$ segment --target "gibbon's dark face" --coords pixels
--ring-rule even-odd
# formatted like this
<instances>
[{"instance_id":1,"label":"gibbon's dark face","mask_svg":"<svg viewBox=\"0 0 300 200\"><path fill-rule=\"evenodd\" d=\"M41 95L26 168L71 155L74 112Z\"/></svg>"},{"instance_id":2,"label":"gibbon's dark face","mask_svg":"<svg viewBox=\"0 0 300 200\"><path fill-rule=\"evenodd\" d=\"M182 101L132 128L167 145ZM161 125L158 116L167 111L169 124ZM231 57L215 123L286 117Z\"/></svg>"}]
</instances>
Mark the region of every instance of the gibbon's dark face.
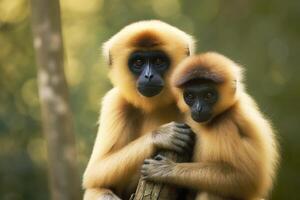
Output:
<instances>
[{"instance_id":1,"label":"gibbon's dark face","mask_svg":"<svg viewBox=\"0 0 300 200\"><path fill-rule=\"evenodd\" d=\"M147 97L152 97L159 94L162 90L164 86L164 82L163 75L168 69L170 65L170 60L168 56L164 52L160 51L136 51L130 55L129 59L128 64L130 70L137 78L137 88L140 94Z\"/></svg>"},{"instance_id":2,"label":"gibbon's dark face","mask_svg":"<svg viewBox=\"0 0 300 200\"><path fill-rule=\"evenodd\" d=\"M190 107L192 119L197 122L205 122L211 119L213 112L212 114L214 104L217 102L218 98L218 92L212 84L192 84L185 87L184 86L184 91L183 95L185 103Z\"/></svg>"}]
</instances>

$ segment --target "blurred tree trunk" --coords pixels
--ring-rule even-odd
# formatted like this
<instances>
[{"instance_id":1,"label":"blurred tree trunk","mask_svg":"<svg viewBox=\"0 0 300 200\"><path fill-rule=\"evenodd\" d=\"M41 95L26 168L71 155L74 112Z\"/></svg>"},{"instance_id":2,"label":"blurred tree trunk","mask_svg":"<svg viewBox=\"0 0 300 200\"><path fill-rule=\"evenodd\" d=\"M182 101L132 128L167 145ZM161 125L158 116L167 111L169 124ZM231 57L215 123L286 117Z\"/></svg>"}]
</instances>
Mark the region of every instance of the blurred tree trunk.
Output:
<instances>
[{"instance_id":1,"label":"blurred tree trunk","mask_svg":"<svg viewBox=\"0 0 300 200\"><path fill-rule=\"evenodd\" d=\"M52 199L59 200L73 200L80 199L80 188L76 165L77 165L76 158L75 138L74 135L68 96L68 90L64 72L63 45L61 32L60 11L59 0L31 0L32 18L32 25L34 40L34 45L36 52L36 59L38 67L38 83L43 123L43 128L47 144L49 168L49 177Z\"/></svg>"},{"instance_id":2,"label":"blurred tree trunk","mask_svg":"<svg viewBox=\"0 0 300 200\"><path fill-rule=\"evenodd\" d=\"M136 190L135 194L132 195L131 199L134 200L174 200L179 199L177 200L185 199L185 194L184 190L171 185L156 183L151 182L140 179ZM158 153L174 161L175 162L188 162L190 159L189 155L186 154L180 155L174 152L168 151L162 151Z\"/></svg>"}]
</instances>

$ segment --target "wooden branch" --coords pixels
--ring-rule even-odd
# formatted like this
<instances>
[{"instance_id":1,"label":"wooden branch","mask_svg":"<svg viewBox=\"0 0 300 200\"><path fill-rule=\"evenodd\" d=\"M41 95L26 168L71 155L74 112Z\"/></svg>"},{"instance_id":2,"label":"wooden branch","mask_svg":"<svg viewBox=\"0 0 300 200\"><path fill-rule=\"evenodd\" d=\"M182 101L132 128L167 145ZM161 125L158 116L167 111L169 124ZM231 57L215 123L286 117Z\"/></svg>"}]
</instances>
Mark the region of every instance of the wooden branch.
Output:
<instances>
[{"instance_id":1,"label":"wooden branch","mask_svg":"<svg viewBox=\"0 0 300 200\"><path fill-rule=\"evenodd\" d=\"M137 200L171 200L182 199L180 195L184 194L183 193L182 189L176 187L171 185L156 183L151 182L140 179L135 193L130 199ZM175 162L186 162L190 160L189 156L186 154L180 155L174 152L168 151L162 151L158 153L174 161Z\"/></svg>"},{"instance_id":2,"label":"wooden branch","mask_svg":"<svg viewBox=\"0 0 300 200\"><path fill-rule=\"evenodd\" d=\"M68 90L64 70L63 49L61 31L60 13L59 0L31 0L32 18L32 25L34 40L34 45L36 52L36 59L38 67L38 84L43 123L43 129L47 144L49 168L49 176L52 199L59 200L73 200L80 199L80 190L79 179L76 167L76 157L75 140L73 132L73 126L71 118L71 114L68 97Z\"/></svg>"}]
</instances>

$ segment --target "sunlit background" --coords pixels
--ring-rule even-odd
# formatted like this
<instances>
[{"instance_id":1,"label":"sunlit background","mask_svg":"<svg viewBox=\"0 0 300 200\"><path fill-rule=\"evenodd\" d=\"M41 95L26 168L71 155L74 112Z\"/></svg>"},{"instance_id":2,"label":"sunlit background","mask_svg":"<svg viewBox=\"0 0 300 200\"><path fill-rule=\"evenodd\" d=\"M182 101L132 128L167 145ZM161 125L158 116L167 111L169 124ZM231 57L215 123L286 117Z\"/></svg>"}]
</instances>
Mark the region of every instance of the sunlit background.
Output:
<instances>
[{"instance_id":1,"label":"sunlit background","mask_svg":"<svg viewBox=\"0 0 300 200\"><path fill-rule=\"evenodd\" d=\"M299 76L300 70L300 0L283 0L231 0L227 1L215 0L153 0L149 1L117 0L61 0L61 6L65 54L65 68L71 96L71 105L74 117L78 155L78 169L81 176L91 152L97 128L97 120L101 97L111 86L107 78L107 69L101 56L101 44L124 26L132 22L144 19L160 19L178 27L195 36L199 52L211 50L225 54L247 68L246 74L249 93L255 97L262 109L272 120L277 129L282 149L282 163L276 185L272 193L272 199L288 199L295 200L300 199L300 131L300 80ZM45 143L41 129L41 118L37 91L36 70L31 31L29 2L25 0L0 0L0 199L50 199L47 177L47 159Z\"/></svg>"}]
</instances>

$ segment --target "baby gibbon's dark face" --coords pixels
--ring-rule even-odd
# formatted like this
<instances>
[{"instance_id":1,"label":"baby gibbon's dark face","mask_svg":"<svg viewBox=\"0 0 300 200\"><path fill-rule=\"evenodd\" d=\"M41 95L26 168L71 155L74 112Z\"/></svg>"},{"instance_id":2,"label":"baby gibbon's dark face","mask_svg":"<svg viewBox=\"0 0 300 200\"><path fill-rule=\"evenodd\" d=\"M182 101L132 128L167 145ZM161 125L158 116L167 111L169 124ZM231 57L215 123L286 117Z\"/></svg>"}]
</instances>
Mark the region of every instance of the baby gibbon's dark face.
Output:
<instances>
[{"instance_id":1,"label":"baby gibbon's dark face","mask_svg":"<svg viewBox=\"0 0 300 200\"><path fill-rule=\"evenodd\" d=\"M164 82L163 75L168 69L170 65L170 60L168 56L164 52L160 51L136 51L130 55L129 59L128 64L130 70L137 78L137 88L140 94L147 97L152 97L159 94L162 90L164 86Z\"/></svg>"},{"instance_id":2,"label":"baby gibbon's dark face","mask_svg":"<svg viewBox=\"0 0 300 200\"><path fill-rule=\"evenodd\" d=\"M184 91L183 96L185 103L190 107L192 119L197 122L205 122L211 119L212 115L213 107L217 101L218 99L218 93L215 87L211 84L207 83L202 83L204 84L190 84L184 87Z\"/></svg>"}]
</instances>

